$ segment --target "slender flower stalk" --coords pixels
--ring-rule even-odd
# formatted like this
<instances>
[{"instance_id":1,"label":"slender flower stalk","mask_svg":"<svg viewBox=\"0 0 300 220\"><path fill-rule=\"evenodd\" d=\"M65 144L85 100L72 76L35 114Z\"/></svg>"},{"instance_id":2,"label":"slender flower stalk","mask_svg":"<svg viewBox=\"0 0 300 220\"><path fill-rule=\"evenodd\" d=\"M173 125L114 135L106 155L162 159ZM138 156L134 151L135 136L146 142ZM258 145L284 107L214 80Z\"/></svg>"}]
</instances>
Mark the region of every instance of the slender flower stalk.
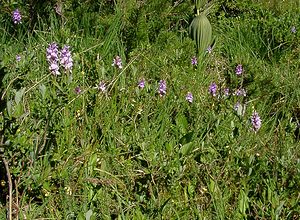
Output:
<instances>
[{"instance_id":1,"label":"slender flower stalk","mask_svg":"<svg viewBox=\"0 0 300 220\"><path fill-rule=\"evenodd\" d=\"M104 92L106 91L106 86L105 82L101 81L98 85L97 87L99 91Z\"/></svg>"},{"instance_id":2,"label":"slender flower stalk","mask_svg":"<svg viewBox=\"0 0 300 220\"><path fill-rule=\"evenodd\" d=\"M59 68L59 63L58 65L59 59L59 54L58 45L54 42L50 44L49 45L46 51L46 57L49 64L49 69L52 73L52 74L56 75L60 75Z\"/></svg>"},{"instance_id":3,"label":"slender flower stalk","mask_svg":"<svg viewBox=\"0 0 300 220\"><path fill-rule=\"evenodd\" d=\"M50 63L54 62L58 62L59 52L57 43L54 42L50 44L49 45L46 51L47 62L48 61Z\"/></svg>"},{"instance_id":4,"label":"slender flower stalk","mask_svg":"<svg viewBox=\"0 0 300 220\"><path fill-rule=\"evenodd\" d=\"M209 92L212 96L216 96L217 90L217 86L215 82L213 82L209 87Z\"/></svg>"},{"instance_id":5,"label":"slender flower stalk","mask_svg":"<svg viewBox=\"0 0 300 220\"><path fill-rule=\"evenodd\" d=\"M123 68L122 63L122 61L120 57L118 56L116 56L113 60L112 66L115 66L119 68L120 69L122 69Z\"/></svg>"},{"instance_id":6,"label":"slender flower stalk","mask_svg":"<svg viewBox=\"0 0 300 220\"><path fill-rule=\"evenodd\" d=\"M73 66L73 61L72 56L70 50L70 46L65 45L61 51L60 58L60 62L62 66L63 66L66 71L68 70L71 71Z\"/></svg>"},{"instance_id":7,"label":"slender flower stalk","mask_svg":"<svg viewBox=\"0 0 300 220\"><path fill-rule=\"evenodd\" d=\"M53 75L60 75L59 68L58 64L54 62L50 64L49 69Z\"/></svg>"},{"instance_id":8,"label":"slender flower stalk","mask_svg":"<svg viewBox=\"0 0 300 220\"><path fill-rule=\"evenodd\" d=\"M241 75L243 72L243 68L241 64L238 64L235 70L236 74L237 75Z\"/></svg>"},{"instance_id":9,"label":"slender flower stalk","mask_svg":"<svg viewBox=\"0 0 300 220\"><path fill-rule=\"evenodd\" d=\"M145 80L143 77L138 83L138 87L142 89L145 87Z\"/></svg>"},{"instance_id":10,"label":"slender flower stalk","mask_svg":"<svg viewBox=\"0 0 300 220\"><path fill-rule=\"evenodd\" d=\"M208 54L212 53L212 48L213 47L209 46L206 51L208 52L206 53L210 53Z\"/></svg>"},{"instance_id":11,"label":"slender flower stalk","mask_svg":"<svg viewBox=\"0 0 300 220\"><path fill-rule=\"evenodd\" d=\"M190 103L194 102L193 101L193 96L191 92L188 92L186 96L186 100Z\"/></svg>"},{"instance_id":12,"label":"slender flower stalk","mask_svg":"<svg viewBox=\"0 0 300 220\"><path fill-rule=\"evenodd\" d=\"M235 95L238 96L244 96L244 98L247 94L245 89L241 88L242 89L238 89L235 91Z\"/></svg>"},{"instance_id":13,"label":"slender flower stalk","mask_svg":"<svg viewBox=\"0 0 300 220\"><path fill-rule=\"evenodd\" d=\"M224 91L224 96L229 96L229 92L230 92L229 88L225 88Z\"/></svg>"},{"instance_id":14,"label":"slender flower stalk","mask_svg":"<svg viewBox=\"0 0 300 220\"><path fill-rule=\"evenodd\" d=\"M256 133L260 128L261 126L261 122L262 122L260 117L256 111L255 110L252 114L251 118L252 128Z\"/></svg>"},{"instance_id":15,"label":"slender flower stalk","mask_svg":"<svg viewBox=\"0 0 300 220\"><path fill-rule=\"evenodd\" d=\"M167 90L166 81L164 80L160 80L159 85L158 92L160 95L161 96L167 95L166 94L166 88Z\"/></svg>"},{"instance_id":16,"label":"slender flower stalk","mask_svg":"<svg viewBox=\"0 0 300 220\"><path fill-rule=\"evenodd\" d=\"M75 92L78 96L82 91L80 87L78 86L77 86L74 91L75 91Z\"/></svg>"},{"instance_id":17,"label":"slender flower stalk","mask_svg":"<svg viewBox=\"0 0 300 220\"><path fill-rule=\"evenodd\" d=\"M16 55L16 60L17 62L21 61L21 56L20 55Z\"/></svg>"},{"instance_id":18,"label":"slender flower stalk","mask_svg":"<svg viewBox=\"0 0 300 220\"><path fill-rule=\"evenodd\" d=\"M194 66L198 64L198 61L196 56L193 56L191 60L191 64Z\"/></svg>"},{"instance_id":19,"label":"slender flower stalk","mask_svg":"<svg viewBox=\"0 0 300 220\"><path fill-rule=\"evenodd\" d=\"M19 10L17 9L14 11L13 12L12 17L14 25L15 24L20 24L22 19L22 17Z\"/></svg>"}]
</instances>

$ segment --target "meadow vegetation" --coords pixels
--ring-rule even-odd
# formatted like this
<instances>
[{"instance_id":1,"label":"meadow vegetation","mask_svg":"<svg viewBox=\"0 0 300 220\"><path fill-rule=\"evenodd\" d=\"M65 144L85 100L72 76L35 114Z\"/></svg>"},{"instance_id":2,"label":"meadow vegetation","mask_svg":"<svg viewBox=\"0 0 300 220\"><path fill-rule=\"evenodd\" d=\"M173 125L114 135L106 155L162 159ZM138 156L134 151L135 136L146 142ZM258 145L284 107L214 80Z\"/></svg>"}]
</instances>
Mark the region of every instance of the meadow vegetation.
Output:
<instances>
[{"instance_id":1,"label":"meadow vegetation","mask_svg":"<svg viewBox=\"0 0 300 220\"><path fill-rule=\"evenodd\" d=\"M226 0L210 1L210 9L207 17L212 26L213 45L203 53L198 53L195 42L190 38L188 30L195 13L193 0L104 0L26 1L0 1L0 219L5 219L10 209L13 219L219 219L300 219L300 70L300 1Z\"/></svg>"}]
</instances>

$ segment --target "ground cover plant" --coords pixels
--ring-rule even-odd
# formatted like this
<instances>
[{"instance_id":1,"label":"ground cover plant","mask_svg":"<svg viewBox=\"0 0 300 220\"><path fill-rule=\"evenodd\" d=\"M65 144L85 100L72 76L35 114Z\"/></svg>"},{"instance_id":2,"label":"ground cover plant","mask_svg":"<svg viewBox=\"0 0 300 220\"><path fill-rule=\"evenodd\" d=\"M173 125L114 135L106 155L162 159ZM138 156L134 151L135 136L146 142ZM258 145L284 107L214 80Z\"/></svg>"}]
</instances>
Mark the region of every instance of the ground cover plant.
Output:
<instances>
[{"instance_id":1,"label":"ground cover plant","mask_svg":"<svg viewBox=\"0 0 300 220\"><path fill-rule=\"evenodd\" d=\"M299 38L300 6L298 1L263 1L237 0L203 1L196 7L193 1L150 0L60 1L0 1L0 95L0 219L10 218L15 219L300 219L300 141ZM199 15L206 26L211 25L209 40L203 40L205 30L190 24Z\"/></svg>"}]
</instances>

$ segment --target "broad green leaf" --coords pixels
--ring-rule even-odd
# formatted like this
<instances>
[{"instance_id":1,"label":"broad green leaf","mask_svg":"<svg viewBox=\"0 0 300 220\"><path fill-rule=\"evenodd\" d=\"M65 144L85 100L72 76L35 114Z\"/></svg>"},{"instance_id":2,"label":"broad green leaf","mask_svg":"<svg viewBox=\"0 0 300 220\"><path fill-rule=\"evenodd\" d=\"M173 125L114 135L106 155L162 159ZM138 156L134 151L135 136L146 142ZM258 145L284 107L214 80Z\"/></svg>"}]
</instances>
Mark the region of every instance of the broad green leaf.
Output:
<instances>
[{"instance_id":1,"label":"broad green leaf","mask_svg":"<svg viewBox=\"0 0 300 220\"><path fill-rule=\"evenodd\" d=\"M176 124L178 127L181 133L183 134L187 132L188 124L187 118L184 115L180 114L176 117Z\"/></svg>"},{"instance_id":2,"label":"broad green leaf","mask_svg":"<svg viewBox=\"0 0 300 220\"><path fill-rule=\"evenodd\" d=\"M40 84L42 85L39 85L39 89L43 99L45 98L46 92L46 86L44 84Z\"/></svg>"},{"instance_id":3,"label":"broad green leaf","mask_svg":"<svg viewBox=\"0 0 300 220\"><path fill-rule=\"evenodd\" d=\"M13 116L12 115L12 100L9 100L7 103L7 112L9 117Z\"/></svg>"},{"instance_id":4,"label":"broad green leaf","mask_svg":"<svg viewBox=\"0 0 300 220\"><path fill-rule=\"evenodd\" d=\"M90 220L93 213L93 211L91 210L87 211L85 214L86 220Z\"/></svg>"},{"instance_id":5,"label":"broad green leaf","mask_svg":"<svg viewBox=\"0 0 300 220\"><path fill-rule=\"evenodd\" d=\"M192 141L193 139L194 132L190 132L188 133L182 137L179 141L180 144L183 145L184 145Z\"/></svg>"},{"instance_id":6,"label":"broad green leaf","mask_svg":"<svg viewBox=\"0 0 300 220\"><path fill-rule=\"evenodd\" d=\"M188 155L193 149L193 142L189 142L191 143L188 143L182 146L180 150L180 153L184 156Z\"/></svg>"},{"instance_id":7,"label":"broad green leaf","mask_svg":"<svg viewBox=\"0 0 300 220\"><path fill-rule=\"evenodd\" d=\"M248 197L244 191L242 190L240 191L239 200L239 209L240 213L244 216L246 216L246 212L249 207L248 201Z\"/></svg>"},{"instance_id":8,"label":"broad green leaf","mask_svg":"<svg viewBox=\"0 0 300 220\"><path fill-rule=\"evenodd\" d=\"M19 104L22 99L23 96L25 91L25 88L22 88L16 92L15 97L15 101L17 105Z\"/></svg>"},{"instance_id":9,"label":"broad green leaf","mask_svg":"<svg viewBox=\"0 0 300 220\"><path fill-rule=\"evenodd\" d=\"M85 218L84 213L80 212L77 217L77 220L85 220Z\"/></svg>"}]
</instances>

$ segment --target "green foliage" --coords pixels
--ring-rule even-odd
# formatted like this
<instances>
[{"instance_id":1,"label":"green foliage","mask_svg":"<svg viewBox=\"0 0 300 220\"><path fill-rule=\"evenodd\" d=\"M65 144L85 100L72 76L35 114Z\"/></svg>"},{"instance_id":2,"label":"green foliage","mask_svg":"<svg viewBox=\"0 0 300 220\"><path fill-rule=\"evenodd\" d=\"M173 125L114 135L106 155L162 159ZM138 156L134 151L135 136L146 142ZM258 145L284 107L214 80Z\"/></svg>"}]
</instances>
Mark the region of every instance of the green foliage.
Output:
<instances>
[{"instance_id":1,"label":"green foliage","mask_svg":"<svg viewBox=\"0 0 300 220\"><path fill-rule=\"evenodd\" d=\"M197 11L201 10L207 2L206 0L195 0L195 6L197 10Z\"/></svg>"},{"instance_id":2,"label":"green foliage","mask_svg":"<svg viewBox=\"0 0 300 220\"><path fill-rule=\"evenodd\" d=\"M131 0L81 1L66 0L62 1L7 1L1 8L0 67L0 158L5 157L8 161L13 184L13 209L20 219L258 219L298 219L300 215L299 204L299 127L300 115L298 81L299 63L299 7L292 1L278 5L275 1L216 1L208 14L201 14L193 20L194 1ZM60 48L64 45L70 45L74 64L72 72L63 72L58 76L51 75L45 53L48 43L57 42ZM4 165L0 160L0 219L6 219L8 204L8 182ZM191 58L195 56L194 41L189 38L188 29L191 22L197 21L191 31L202 53L211 43L211 23L216 41L211 53L199 56L197 65L191 65ZM254 109L262 118L262 127L256 132L252 131L250 118ZM17 7L24 16L21 24L13 24L10 13ZM159 80L165 80L167 84L166 95L158 95ZM117 54L122 58L123 69L111 65ZM207 90L213 81L218 85L216 96L212 96ZM237 89L245 89L247 96L235 96ZM106 92L97 89L99 82L106 82ZM243 73L237 76L235 69L238 64L242 64ZM194 98L191 104L185 97L188 92L192 92ZM140 89L137 85L140 79L145 79L145 87ZM31 20L30 7L34 4L35 19ZM229 88L230 96L224 94L224 88ZM55 6L62 4L59 14ZM241 105L235 111L234 107L238 101ZM16 55L20 55L21 60L16 62ZM82 90L78 93L74 89L78 87ZM297 32L290 31L294 25Z\"/></svg>"},{"instance_id":3,"label":"green foliage","mask_svg":"<svg viewBox=\"0 0 300 220\"><path fill-rule=\"evenodd\" d=\"M286 62L285 57L282 61L282 57L290 56L292 51L297 49L299 42L298 32L292 33L291 29L297 25L299 17L294 15L299 11L299 7L294 8L295 4L288 1L281 3L280 9L263 1L237 1L237 2L225 0L218 2L214 8L214 13L217 17L212 17L212 22L217 21L219 28L229 24L226 33L220 28L215 30L231 41L231 37L234 41L233 44L238 46L239 49L246 48L257 57L273 62ZM243 43L243 47L239 46Z\"/></svg>"},{"instance_id":4,"label":"green foliage","mask_svg":"<svg viewBox=\"0 0 300 220\"><path fill-rule=\"evenodd\" d=\"M205 14L202 13L202 14L195 17L192 22L189 28L189 32L193 40L196 42L197 48L200 54L204 53L210 45L212 41L212 28L210 23Z\"/></svg>"}]
</instances>

